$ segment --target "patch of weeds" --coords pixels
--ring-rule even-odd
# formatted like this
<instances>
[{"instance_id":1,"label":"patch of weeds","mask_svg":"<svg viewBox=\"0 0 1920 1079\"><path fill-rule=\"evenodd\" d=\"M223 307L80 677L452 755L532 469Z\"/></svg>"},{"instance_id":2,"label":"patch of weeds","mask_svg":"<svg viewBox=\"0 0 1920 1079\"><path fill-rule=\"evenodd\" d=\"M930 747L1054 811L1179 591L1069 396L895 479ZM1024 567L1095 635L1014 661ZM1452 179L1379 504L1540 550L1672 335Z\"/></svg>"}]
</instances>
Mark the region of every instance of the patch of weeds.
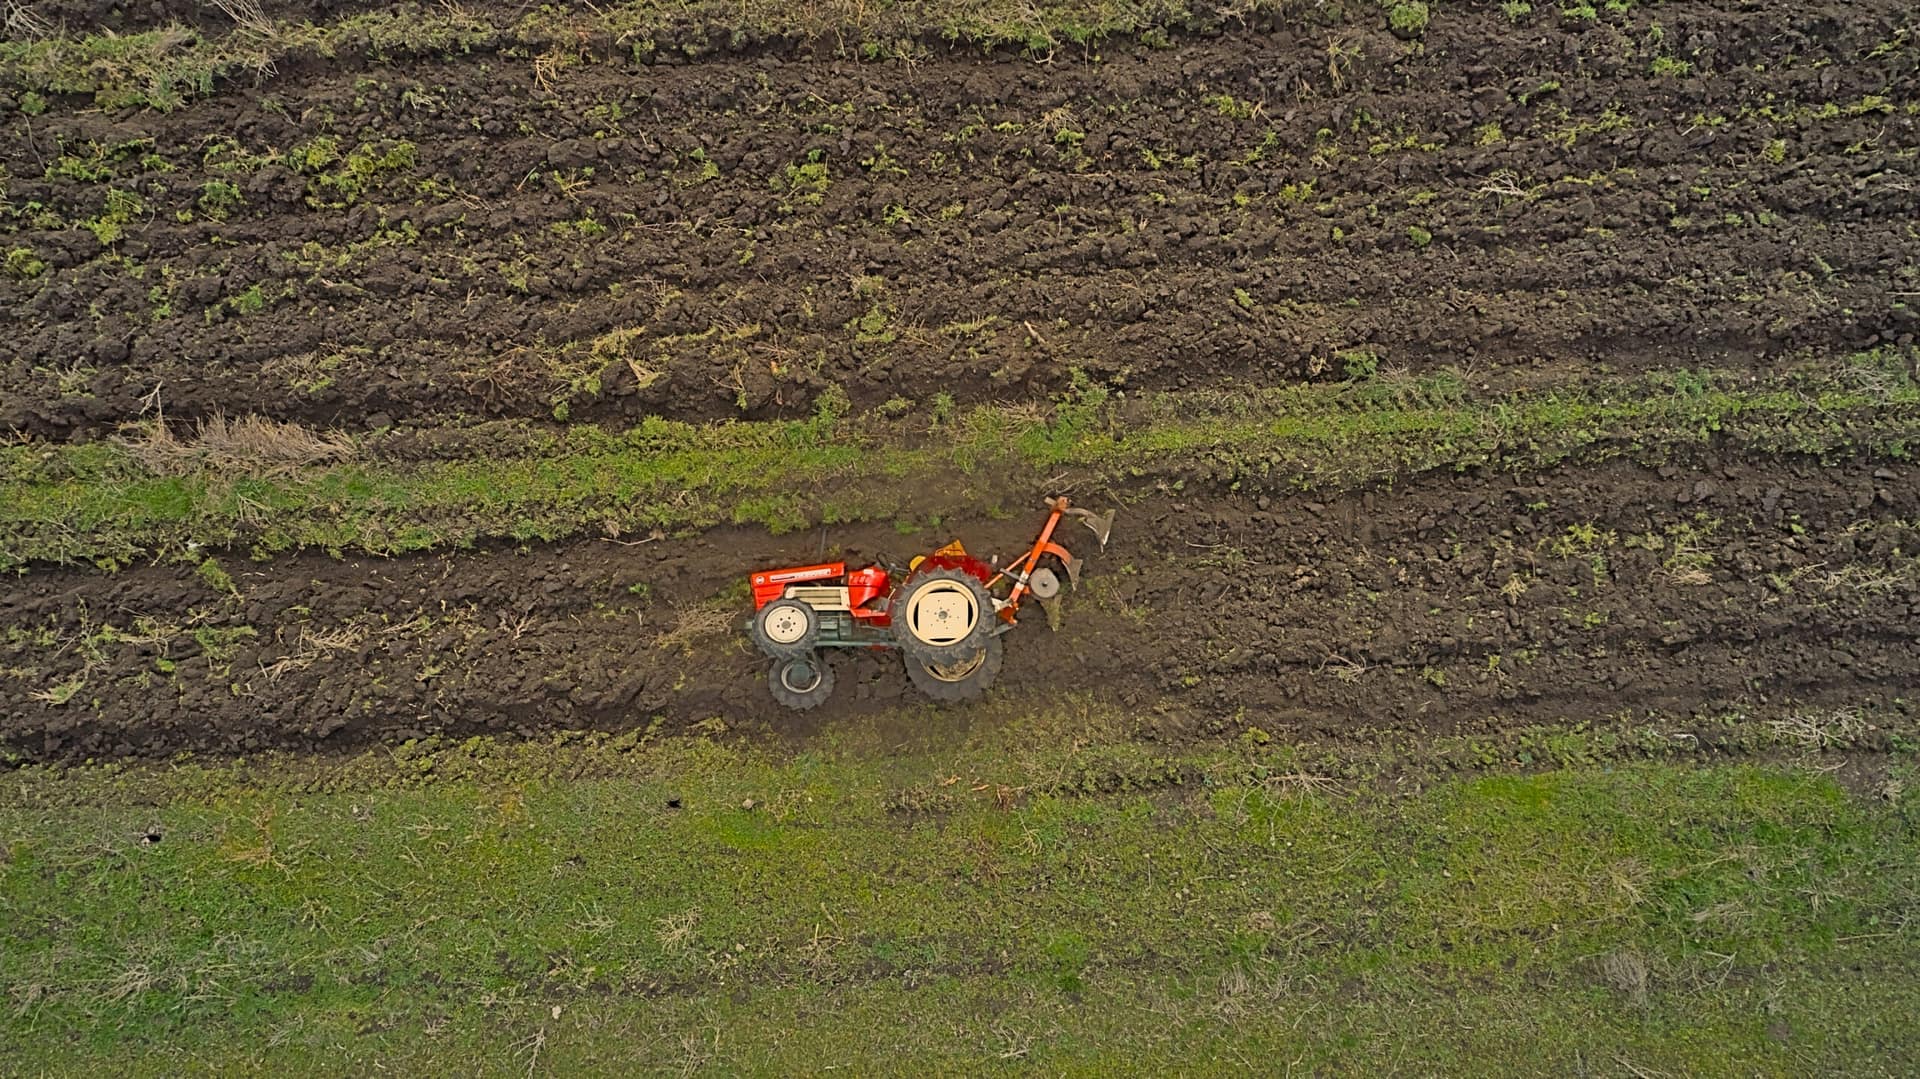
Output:
<instances>
[{"instance_id":1,"label":"patch of weeds","mask_svg":"<svg viewBox=\"0 0 1920 1079\"><path fill-rule=\"evenodd\" d=\"M322 135L295 151L290 161L296 169L311 175L306 202L316 208L342 208L356 204L383 176L413 168L416 163L416 147L412 142L403 140L378 144L362 143L343 157L339 154L337 139Z\"/></svg>"},{"instance_id":2,"label":"patch of weeds","mask_svg":"<svg viewBox=\"0 0 1920 1079\"><path fill-rule=\"evenodd\" d=\"M932 399L930 410L931 425L937 428L947 425L953 421L956 411L956 402L954 397L949 393L943 391L935 394Z\"/></svg>"},{"instance_id":3,"label":"patch of weeds","mask_svg":"<svg viewBox=\"0 0 1920 1079\"><path fill-rule=\"evenodd\" d=\"M1089 942L1078 933L1066 932L1054 936L1047 942L1045 951L1050 962L1053 981L1059 990L1068 994L1079 994L1085 987L1084 972L1092 957L1092 951Z\"/></svg>"},{"instance_id":4,"label":"patch of weeds","mask_svg":"<svg viewBox=\"0 0 1920 1079\"><path fill-rule=\"evenodd\" d=\"M854 334L856 344L892 344L897 338L897 334L891 327L891 317L886 308L876 300L865 313L849 321L845 327Z\"/></svg>"},{"instance_id":5,"label":"patch of weeds","mask_svg":"<svg viewBox=\"0 0 1920 1079\"><path fill-rule=\"evenodd\" d=\"M1768 143L1762 152L1763 158L1771 164L1779 165L1786 161L1788 147L1785 139L1772 139Z\"/></svg>"},{"instance_id":6,"label":"patch of weeds","mask_svg":"<svg viewBox=\"0 0 1920 1079\"><path fill-rule=\"evenodd\" d=\"M1542 82L1533 89L1520 94L1517 99L1521 105L1525 106L1542 97L1558 93L1562 88L1562 83L1558 80L1550 79Z\"/></svg>"},{"instance_id":7,"label":"patch of weeds","mask_svg":"<svg viewBox=\"0 0 1920 1079\"><path fill-rule=\"evenodd\" d=\"M107 193L105 208L101 215L85 224L102 246L110 246L123 238L125 229L136 216L146 211L146 205L141 196L132 191L119 188L110 188Z\"/></svg>"},{"instance_id":8,"label":"patch of weeds","mask_svg":"<svg viewBox=\"0 0 1920 1079\"><path fill-rule=\"evenodd\" d=\"M1290 182L1284 185L1278 193L1279 199L1284 202L1298 204L1304 203L1313 197L1317 179L1309 179L1303 182Z\"/></svg>"},{"instance_id":9,"label":"patch of weeds","mask_svg":"<svg viewBox=\"0 0 1920 1079\"><path fill-rule=\"evenodd\" d=\"M689 188L699 186L719 178L721 174L718 164L711 160L703 148L697 146L687 155L696 167L691 175L676 180L679 186Z\"/></svg>"},{"instance_id":10,"label":"patch of weeds","mask_svg":"<svg viewBox=\"0 0 1920 1079\"><path fill-rule=\"evenodd\" d=\"M258 632L251 626L225 627L213 627L203 626L193 630L192 637L210 663L228 663L243 641L258 638Z\"/></svg>"},{"instance_id":11,"label":"patch of weeds","mask_svg":"<svg viewBox=\"0 0 1920 1079\"><path fill-rule=\"evenodd\" d=\"M25 280L38 277L45 271L46 265L31 248L22 246L10 249L6 257L4 265L6 274L16 279Z\"/></svg>"},{"instance_id":12,"label":"patch of weeds","mask_svg":"<svg viewBox=\"0 0 1920 1079\"><path fill-rule=\"evenodd\" d=\"M1518 24L1533 11L1532 5L1526 0L1505 0L1501 8L1502 12L1511 23Z\"/></svg>"},{"instance_id":13,"label":"patch of weeds","mask_svg":"<svg viewBox=\"0 0 1920 1079\"><path fill-rule=\"evenodd\" d=\"M1561 9L1561 15L1568 20L1592 22L1598 20L1598 10L1591 4L1584 3Z\"/></svg>"},{"instance_id":14,"label":"patch of weeds","mask_svg":"<svg viewBox=\"0 0 1920 1079\"><path fill-rule=\"evenodd\" d=\"M1430 5L1422 0L1407 0L1407 2L1396 3L1389 9L1388 20L1389 28L1398 38L1413 39L1423 36L1430 22Z\"/></svg>"},{"instance_id":15,"label":"patch of weeds","mask_svg":"<svg viewBox=\"0 0 1920 1079\"><path fill-rule=\"evenodd\" d=\"M234 211L245 205L239 186L224 180L212 180L203 185L197 203L201 211L214 220L224 220Z\"/></svg>"},{"instance_id":16,"label":"patch of weeds","mask_svg":"<svg viewBox=\"0 0 1920 1079\"><path fill-rule=\"evenodd\" d=\"M1340 364L1347 379L1356 381L1372 378L1377 372L1379 364L1379 355L1370 349L1356 349L1336 352L1334 357Z\"/></svg>"},{"instance_id":17,"label":"patch of weeds","mask_svg":"<svg viewBox=\"0 0 1920 1079\"><path fill-rule=\"evenodd\" d=\"M89 146L92 152L86 156L63 152L44 172L44 179L66 179L81 183L100 183L112 179L112 172L106 159L106 149L95 142Z\"/></svg>"},{"instance_id":18,"label":"patch of weeds","mask_svg":"<svg viewBox=\"0 0 1920 1079\"><path fill-rule=\"evenodd\" d=\"M873 151L860 159L860 166L871 175L885 175L908 176L909 171L901 167L888 151L884 143L875 145Z\"/></svg>"},{"instance_id":19,"label":"patch of weeds","mask_svg":"<svg viewBox=\"0 0 1920 1079\"><path fill-rule=\"evenodd\" d=\"M1264 160L1270 152L1278 146L1280 137L1278 131L1270 128L1265 132L1260 143L1248 150L1241 160L1243 165L1251 165Z\"/></svg>"},{"instance_id":20,"label":"patch of weeds","mask_svg":"<svg viewBox=\"0 0 1920 1079\"><path fill-rule=\"evenodd\" d=\"M1261 110L1261 106L1257 103L1237 99L1232 94L1220 93L1203 96L1203 102L1211 106L1221 115L1237 119L1253 119Z\"/></svg>"},{"instance_id":21,"label":"patch of weeds","mask_svg":"<svg viewBox=\"0 0 1920 1079\"><path fill-rule=\"evenodd\" d=\"M606 226L597 220L592 209L588 208L583 213L582 217L575 220L554 222L549 227L554 234L561 237L594 238L604 235L608 231Z\"/></svg>"},{"instance_id":22,"label":"patch of weeds","mask_svg":"<svg viewBox=\"0 0 1920 1079\"><path fill-rule=\"evenodd\" d=\"M1429 230L1417 225L1412 225L1407 228L1407 235L1413 246L1417 249L1423 249L1429 246L1433 240L1433 236Z\"/></svg>"},{"instance_id":23,"label":"patch of weeds","mask_svg":"<svg viewBox=\"0 0 1920 1079\"><path fill-rule=\"evenodd\" d=\"M798 206L820 206L831 183L823 151L816 149L809 151L806 162L788 166L782 174L773 178L770 184L774 190L784 192L787 197L781 206L783 212L790 213Z\"/></svg>"},{"instance_id":24,"label":"patch of weeds","mask_svg":"<svg viewBox=\"0 0 1920 1079\"><path fill-rule=\"evenodd\" d=\"M71 701L85 685L85 675L79 675L68 680L30 694L31 698L42 703L55 707L63 706Z\"/></svg>"},{"instance_id":25,"label":"patch of weeds","mask_svg":"<svg viewBox=\"0 0 1920 1079\"><path fill-rule=\"evenodd\" d=\"M1657 77L1683 77L1692 73L1694 65L1688 61L1666 55L1662 55L1655 58L1651 64L1651 73Z\"/></svg>"},{"instance_id":26,"label":"patch of weeds","mask_svg":"<svg viewBox=\"0 0 1920 1079\"><path fill-rule=\"evenodd\" d=\"M1696 514L1693 520L1667 526L1664 537L1647 537L1646 546L1664 551L1659 577L1678 586L1698 586L1712 583L1710 568L1716 559L1706 545L1719 527L1721 521L1703 512Z\"/></svg>"},{"instance_id":27,"label":"patch of weeds","mask_svg":"<svg viewBox=\"0 0 1920 1079\"><path fill-rule=\"evenodd\" d=\"M196 566L196 575L204 583L217 592L238 598L239 592L232 578L214 557L207 557Z\"/></svg>"},{"instance_id":28,"label":"patch of weeds","mask_svg":"<svg viewBox=\"0 0 1920 1079\"><path fill-rule=\"evenodd\" d=\"M34 368L35 372L52 379L60 397L67 398L91 396L91 385L98 371L94 366L75 360L59 366Z\"/></svg>"},{"instance_id":29,"label":"patch of weeds","mask_svg":"<svg viewBox=\"0 0 1920 1079\"><path fill-rule=\"evenodd\" d=\"M229 298L227 302L230 308L235 314L243 316L258 314L266 308L268 302L262 285L257 282L244 291Z\"/></svg>"},{"instance_id":30,"label":"patch of weeds","mask_svg":"<svg viewBox=\"0 0 1920 1079\"><path fill-rule=\"evenodd\" d=\"M532 267L531 257L523 254L511 261L502 263L499 271L504 282L515 291L524 294L530 291Z\"/></svg>"},{"instance_id":31,"label":"patch of weeds","mask_svg":"<svg viewBox=\"0 0 1920 1079\"><path fill-rule=\"evenodd\" d=\"M1549 137L1570 150L1580 138L1627 128L1632 125L1631 117L1610 105L1603 112L1601 116L1595 119L1575 122L1562 129L1550 133Z\"/></svg>"}]
</instances>

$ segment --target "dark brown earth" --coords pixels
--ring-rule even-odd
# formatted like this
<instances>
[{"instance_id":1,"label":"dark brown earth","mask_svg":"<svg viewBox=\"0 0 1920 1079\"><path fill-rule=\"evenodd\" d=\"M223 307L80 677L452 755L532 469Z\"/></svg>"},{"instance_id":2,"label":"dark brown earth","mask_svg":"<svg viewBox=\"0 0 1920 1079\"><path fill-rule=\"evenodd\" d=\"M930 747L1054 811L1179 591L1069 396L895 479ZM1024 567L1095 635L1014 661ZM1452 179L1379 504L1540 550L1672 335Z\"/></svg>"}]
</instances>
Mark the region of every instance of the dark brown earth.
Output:
<instances>
[{"instance_id":1,"label":"dark brown earth","mask_svg":"<svg viewBox=\"0 0 1920 1079\"><path fill-rule=\"evenodd\" d=\"M1913 221L1920 216L1920 56L1906 2L1864 0L1817 13L1705 2L1636 7L1589 22L1542 11L1516 26L1493 4L1446 4L1420 44L1395 39L1376 16L1148 45L1124 39L1039 60L935 43L915 62L834 59L827 44L759 45L687 61L674 50L608 61L592 44L546 67L498 53L384 63L364 55L287 63L259 90L240 84L171 113L93 110L78 96L34 117L0 97L0 162L10 175L8 245L31 248L48 272L0 284L15 330L0 341L0 426L55 439L96 436L157 403L174 419L245 412L351 429L509 416L609 421L801 413L831 384L868 406L894 398L1023 399L1059 391L1075 367L1116 386L1177 388L1229 376L1275 381L1343 377L1353 361L1411 368L1548 364L1578 375L1710 362L1763 367L1790 353L1839 353L1916 332ZM116 190L141 197L112 244L90 231ZM1692 64L1686 75L1653 73L1660 56ZM233 184L239 204L208 198L208 183ZM181 8L166 5L125 15L133 26Z\"/></svg>"},{"instance_id":2,"label":"dark brown earth","mask_svg":"<svg viewBox=\"0 0 1920 1079\"><path fill-rule=\"evenodd\" d=\"M27 249L45 271L0 278L0 427L23 439L89 440L160 408L172 422L251 412L319 427L415 429L426 446L448 429L501 417L577 423L801 414L833 386L858 405L1047 399L1079 372L1127 388L1221 387L1448 368L1539 384L1708 364L1759 373L1920 333L1920 43L1909 2L1863 0L1811 9L1729 2L1638 5L1588 21L1541 9L1515 25L1496 3L1445 3L1421 43L1398 40L1375 15L1020 56L923 41L914 60L859 61L824 43L751 40L689 58L670 38L646 55L597 40L535 62L502 52L409 59L288 57L265 85L231 84L172 113L100 109L72 94L30 111L18 87L0 85L1 250ZM1059 632L1021 626L996 694L1003 701L1083 694L1157 720L1168 738L1200 732L1469 732L1692 715L1710 740L1717 716L1845 708L1905 714L1920 680L1920 473L1903 459L1756 458L1725 444L1659 469L1622 462L1529 475L1433 473L1346 495L1221 488L1198 475L1183 489L1073 492L1125 505L1114 545L1096 559ZM426 735L683 728L714 720L751 735L802 732L918 702L892 655L841 656L839 696L803 719L777 709L741 633L748 570L822 555L905 558L956 535L979 551L1009 553L1031 536L1032 517L948 520L938 536L859 526L796 539L737 529L654 543L591 541L380 560L217 552L237 597L182 564L102 572L36 565L0 591L0 743L15 761L345 748ZM131 30L194 14L186 5L48 1L44 14ZM269 13L320 20L371 7L318 1Z\"/></svg>"},{"instance_id":3,"label":"dark brown earth","mask_svg":"<svg viewBox=\"0 0 1920 1079\"><path fill-rule=\"evenodd\" d=\"M1619 465L1522 477L1443 475L1320 502L1282 495L1152 497L1125 507L1113 544L1093 560L1057 634L1036 613L1015 632L997 697L1040 701L1077 693L1163 719L1170 738L1255 725L1273 734L1353 734L1375 730L1463 733L1695 714L1710 737L1713 716L1845 707L1904 712L1920 681L1920 471L1861 462L1764 468L1710 457L1689 468ZM37 634L0 649L0 729L12 751L30 759L337 748L436 734L683 728L716 718L736 732L786 733L917 702L894 654L839 656L840 692L818 712L799 718L773 704L744 636L743 574L751 567L811 560L823 553L898 561L949 537L856 527L798 540L723 530L691 543L623 545L608 541L384 561L304 556L232 571L240 598L223 598L189 568L31 572L0 602L0 623ZM952 522L951 531L981 552L1013 552L1042 515L1025 520ZM79 680L68 701L56 706L29 694Z\"/></svg>"}]
</instances>

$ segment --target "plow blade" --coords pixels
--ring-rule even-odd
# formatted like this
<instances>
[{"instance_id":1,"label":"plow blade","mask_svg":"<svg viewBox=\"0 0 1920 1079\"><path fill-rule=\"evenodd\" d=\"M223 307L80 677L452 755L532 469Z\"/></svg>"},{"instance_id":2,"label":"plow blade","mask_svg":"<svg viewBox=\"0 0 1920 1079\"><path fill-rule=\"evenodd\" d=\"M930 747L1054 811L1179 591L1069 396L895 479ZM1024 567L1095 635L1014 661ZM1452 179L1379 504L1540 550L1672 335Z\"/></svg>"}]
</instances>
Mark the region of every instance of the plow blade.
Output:
<instances>
[{"instance_id":1,"label":"plow blade","mask_svg":"<svg viewBox=\"0 0 1920 1079\"><path fill-rule=\"evenodd\" d=\"M1116 512L1110 509L1106 513L1097 515L1087 510L1076 508L1068 509L1069 514L1078 518L1095 534L1102 548L1106 546L1109 540ZM1070 566L1070 577L1073 570Z\"/></svg>"}]
</instances>

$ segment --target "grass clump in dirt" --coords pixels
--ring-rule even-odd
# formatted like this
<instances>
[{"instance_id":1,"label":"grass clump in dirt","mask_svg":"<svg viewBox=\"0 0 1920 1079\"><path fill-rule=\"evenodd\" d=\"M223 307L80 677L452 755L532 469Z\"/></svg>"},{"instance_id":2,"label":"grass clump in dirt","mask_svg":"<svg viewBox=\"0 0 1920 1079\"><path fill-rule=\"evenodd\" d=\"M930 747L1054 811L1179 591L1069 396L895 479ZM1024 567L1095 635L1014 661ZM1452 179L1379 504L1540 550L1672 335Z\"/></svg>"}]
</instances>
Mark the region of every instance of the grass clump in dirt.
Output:
<instances>
[{"instance_id":1,"label":"grass clump in dirt","mask_svg":"<svg viewBox=\"0 0 1920 1079\"><path fill-rule=\"evenodd\" d=\"M1409 40L1423 37L1430 23L1431 13L1429 4L1420 0L1404 0L1391 5L1388 14L1388 24L1391 31L1398 37Z\"/></svg>"},{"instance_id":2,"label":"grass clump in dirt","mask_svg":"<svg viewBox=\"0 0 1920 1079\"><path fill-rule=\"evenodd\" d=\"M10 248L5 258L4 267L7 275L18 280L27 280L40 276L46 270L46 263L37 256L33 249L24 246Z\"/></svg>"}]
</instances>

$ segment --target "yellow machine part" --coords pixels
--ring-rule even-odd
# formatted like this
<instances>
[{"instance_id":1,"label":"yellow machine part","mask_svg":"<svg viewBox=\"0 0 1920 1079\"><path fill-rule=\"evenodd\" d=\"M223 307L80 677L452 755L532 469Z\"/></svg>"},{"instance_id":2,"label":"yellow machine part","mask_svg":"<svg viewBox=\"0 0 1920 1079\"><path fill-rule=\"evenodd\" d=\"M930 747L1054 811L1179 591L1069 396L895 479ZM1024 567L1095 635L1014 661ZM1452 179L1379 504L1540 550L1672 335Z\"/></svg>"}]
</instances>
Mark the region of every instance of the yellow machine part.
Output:
<instances>
[{"instance_id":1,"label":"yellow machine part","mask_svg":"<svg viewBox=\"0 0 1920 1079\"><path fill-rule=\"evenodd\" d=\"M965 557L967 553L960 541L955 540L935 551L931 556L915 556L910 563L909 570L917 570L927 557Z\"/></svg>"}]
</instances>

